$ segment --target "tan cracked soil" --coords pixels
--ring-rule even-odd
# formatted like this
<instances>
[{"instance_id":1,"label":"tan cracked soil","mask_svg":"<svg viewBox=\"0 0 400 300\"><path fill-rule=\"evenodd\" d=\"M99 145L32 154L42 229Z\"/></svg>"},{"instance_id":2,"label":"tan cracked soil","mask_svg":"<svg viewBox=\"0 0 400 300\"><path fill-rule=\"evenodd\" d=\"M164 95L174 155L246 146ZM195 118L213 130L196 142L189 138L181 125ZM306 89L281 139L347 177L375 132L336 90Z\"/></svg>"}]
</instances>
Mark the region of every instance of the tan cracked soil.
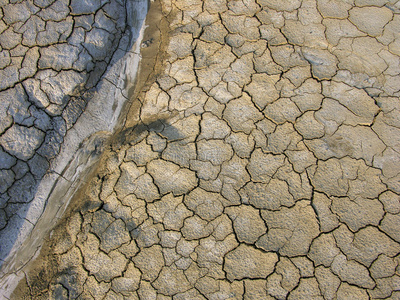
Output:
<instances>
[{"instance_id":1,"label":"tan cracked soil","mask_svg":"<svg viewBox=\"0 0 400 300\"><path fill-rule=\"evenodd\" d=\"M43 246L41 252L14 293L14 299L400 299L400 100L400 2L388 0L161 0L153 3L146 22L151 26L144 37L150 46L142 49L143 62L138 84L125 126L113 139L88 183L75 198L65 216Z\"/></svg>"}]
</instances>

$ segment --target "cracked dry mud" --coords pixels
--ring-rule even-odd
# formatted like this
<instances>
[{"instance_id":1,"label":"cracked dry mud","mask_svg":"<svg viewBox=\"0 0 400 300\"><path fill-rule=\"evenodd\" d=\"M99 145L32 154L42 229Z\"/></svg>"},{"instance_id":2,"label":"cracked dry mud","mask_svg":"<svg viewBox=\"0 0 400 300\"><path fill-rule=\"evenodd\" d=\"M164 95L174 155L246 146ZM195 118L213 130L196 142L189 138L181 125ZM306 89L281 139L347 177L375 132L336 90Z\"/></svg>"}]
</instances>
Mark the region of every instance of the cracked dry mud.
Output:
<instances>
[{"instance_id":1,"label":"cracked dry mud","mask_svg":"<svg viewBox=\"0 0 400 300\"><path fill-rule=\"evenodd\" d=\"M128 70L126 76L119 75L134 54L131 45L137 37L140 27L135 25L142 22L146 12L139 11L145 0L130 1L120 0L0 0L0 242L0 281L9 270L3 270L13 264L16 270L27 261L20 256L15 260L15 253L27 248L23 243L28 239L37 239L44 227L52 228L57 219L54 212L45 222L46 208L62 211L62 206L67 204L69 190L73 194L74 185L85 180L84 176L76 178L79 173L96 155L97 149L113 128L123 103L129 96L124 87L131 85L124 82L124 77L130 77ZM32 243L31 257L39 246ZM54 196L61 189L65 199ZM38 227L41 221L47 224ZM82 154L79 159L72 160Z\"/></svg>"},{"instance_id":2,"label":"cracked dry mud","mask_svg":"<svg viewBox=\"0 0 400 300\"><path fill-rule=\"evenodd\" d=\"M124 130L116 134L89 182L72 203L69 210L44 244L41 252L17 288L12 299L304 299L400 299L400 18L400 2L389 0L161 0L153 3L153 9L161 9L161 19L156 21L163 34L154 33L154 42L159 47L154 68L132 105Z\"/></svg>"}]
</instances>

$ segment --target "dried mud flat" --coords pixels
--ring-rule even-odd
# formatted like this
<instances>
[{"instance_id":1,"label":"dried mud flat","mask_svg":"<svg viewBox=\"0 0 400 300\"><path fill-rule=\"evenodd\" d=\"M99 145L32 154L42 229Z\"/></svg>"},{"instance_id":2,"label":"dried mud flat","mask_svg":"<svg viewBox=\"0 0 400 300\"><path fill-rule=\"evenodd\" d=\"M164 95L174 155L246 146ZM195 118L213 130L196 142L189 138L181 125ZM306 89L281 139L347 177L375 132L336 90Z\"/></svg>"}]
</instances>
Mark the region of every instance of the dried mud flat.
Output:
<instances>
[{"instance_id":1,"label":"dried mud flat","mask_svg":"<svg viewBox=\"0 0 400 300\"><path fill-rule=\"evenodd\" d=\"M384 0L232 0L161 0L153 2L146 23L151 27L145 33L142 49L143 63L136 90L129 93L133 100L124 126L110 141L97 167L88 178L88 183L75 197L61 221L46 240L39 255L30 265L11 299L400 299L400 56L400 2Z\"/></svg>"}]
</instances>

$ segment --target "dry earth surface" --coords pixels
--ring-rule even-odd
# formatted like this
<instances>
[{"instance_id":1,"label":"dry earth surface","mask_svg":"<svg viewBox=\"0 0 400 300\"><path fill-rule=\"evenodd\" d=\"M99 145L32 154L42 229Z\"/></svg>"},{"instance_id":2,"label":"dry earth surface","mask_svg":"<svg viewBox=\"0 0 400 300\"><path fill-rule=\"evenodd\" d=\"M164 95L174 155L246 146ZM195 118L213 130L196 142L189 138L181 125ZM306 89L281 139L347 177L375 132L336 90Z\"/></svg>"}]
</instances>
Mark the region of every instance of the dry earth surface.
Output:
<instances>
[{"instance_id":1,"label":"dry earth surface","mask_svg":"<svg viewBox=\"0 0 400 300\"><path fill-rule=\"evenodd\" d=\"M25 276L10 299L287 299L400 299L400 2L387 0L157 0L152 3L147 23L152 24L142 45L143 55L155 58L144 61L137 90L131 93L132 102L124 128L113 136L99 163L53 232L45 241L40 254L25 272ZM40 53L39 66L43 57L54 57L55 61L47 62L55 71L43 70L14 89L12 105L27 97L39 80L56 80L62 74L76 71L57 69L59 56L45 55L56 46L45 44L39 49L27 47L26 53ZM40 144L47 136L36 125L10 125L0 138L3 142L15 131L38 131L32 140L17 140L18 147ZM44 98L37 103L58 111L59 99ZM24 40L12 39L16 45L1 46L11 54L24 46ZM3 21L11 25L15 16L23 18L23 14L9 14L2 4ZM29 163L38 153L34 148L16 158ZM19 176L12 169L3 169L3 180ZM7 34L25 35L14 28L2 32L0 40ZM32 1L10 1L9 6L27 5ZM13 148L3 147L4 153L13 154ZM18 67L20 79L27 69ZM10 166L14 165L15 157L10 156ZM7 55L1 61L6 66ZM64 16L56 10L55 16Z\"/></svg>"},{"instance_id":2,"label":"dry earth surface","mask_svg":"<svg viewBox=\"0 0 400 300\"><path fill-rule=\"evenodd\" d=\"M0 290L4 288L5 277L19 269L29 261L42 244L43 238L63 214L71 198L80 185L86 181L86 175L101 152L102 144L116 127L120 113L129 96L129 90L133 84L138 62L140 45L132 45L139 37L140 29L146 14L147 0L129 1L121 0L36 0L30 1L0 1L0 242Z\"/></svg>"}]
</instances>

